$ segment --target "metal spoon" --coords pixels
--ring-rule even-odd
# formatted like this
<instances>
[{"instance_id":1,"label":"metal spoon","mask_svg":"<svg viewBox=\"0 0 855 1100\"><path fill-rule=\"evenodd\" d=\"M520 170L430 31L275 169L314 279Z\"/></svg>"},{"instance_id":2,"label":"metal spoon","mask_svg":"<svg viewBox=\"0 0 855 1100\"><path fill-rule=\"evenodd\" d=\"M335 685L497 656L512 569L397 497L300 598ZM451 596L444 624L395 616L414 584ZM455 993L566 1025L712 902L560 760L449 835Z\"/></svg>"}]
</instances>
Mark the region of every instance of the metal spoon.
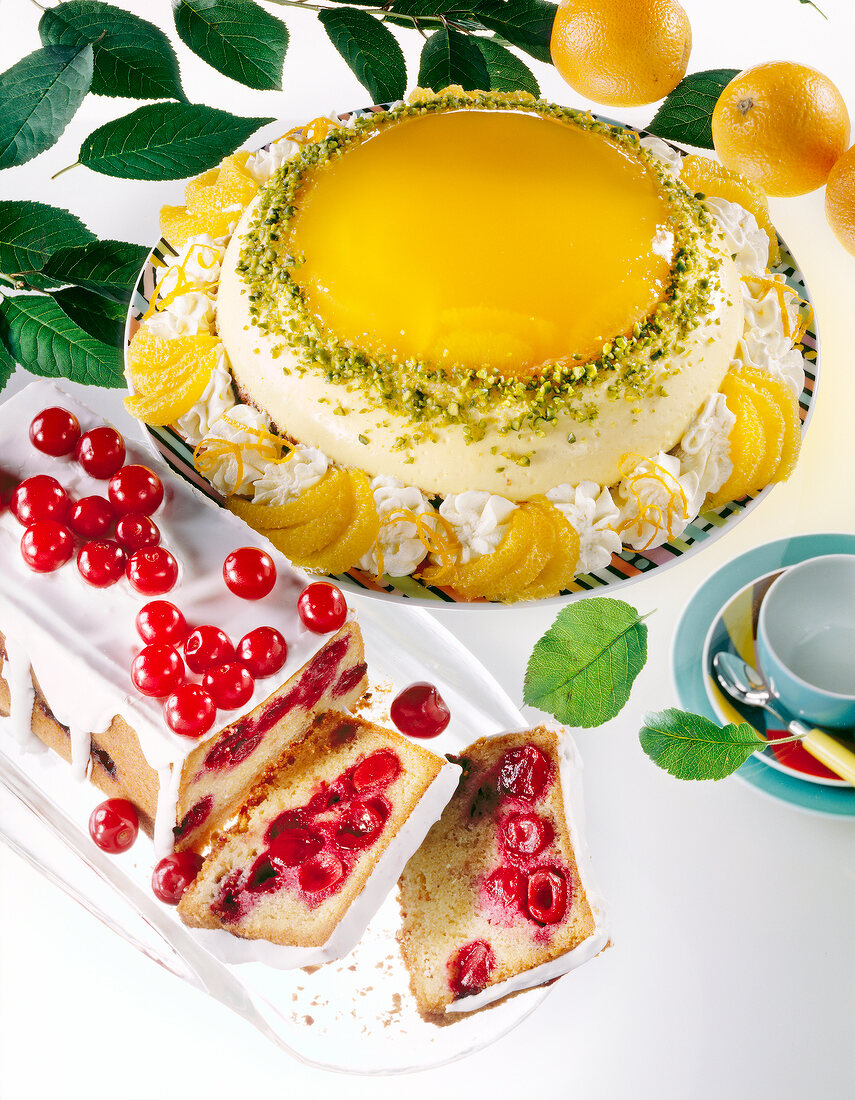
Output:
<instances>
[{"instance_id":1,"label":"metal spoon","mask_svg":"<svg viewBox=\"0 0 855 1100\"><path fill-rule=\"evenodd\" d=\"M756 669L736 655L721 651L713 656L713 669L719 683L728 694L745 708L757 708L766 710L776 718L786 730L801 739L801 743L806 750L833 772L855 786L855 753L825 731L810 726L789 714Z\"/></svg>"}]
</instances>

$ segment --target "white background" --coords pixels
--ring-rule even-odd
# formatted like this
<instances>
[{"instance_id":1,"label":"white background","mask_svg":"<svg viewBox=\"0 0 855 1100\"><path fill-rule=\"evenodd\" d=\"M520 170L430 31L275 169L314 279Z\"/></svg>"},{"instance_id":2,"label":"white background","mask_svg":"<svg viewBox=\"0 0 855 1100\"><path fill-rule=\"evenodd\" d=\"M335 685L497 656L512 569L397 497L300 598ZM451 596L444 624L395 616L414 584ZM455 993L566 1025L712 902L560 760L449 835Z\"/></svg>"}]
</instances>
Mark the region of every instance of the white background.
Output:
<instances>
[{"instance_id":1,"label":"white background","mask_svg":"<svg viewBox=\"0 0 855 1100\"><path fill-rule=\"evenodd\" d=\"M682 784L654 768L641 753L636 734L643 711L677 703L667 655L677 616L697 586L718 566L754 545L801 530L855 530L852 478L855 359L851 351L855 259L846 255L825 226L822 191L800 199L772 201L773 219L799 259L817 304L825 357L818 406L797 473L732 533L676 569L622 592L650 617L650 659L623 714L608 726L577 736L585 759L589 830L599 879L610 904L616 947L559 984L538 1011L500 1044L461 1063L401 1080L359 1080L309 1070L279 1053L245 1023L136 954L4 849L0 849L0 1093L5 1100L92 1097L315 1097L455 1097L698 1100L796 1100L855 1096L855 824L819 819L765 799L734 779L717 784ZM789 58L815 65L837 82L855 116L855 7L850 0L818 0L829 20L793 0L683 0L695 34L690 70ZM0 197L37 199L73 209L99 236L153 242L160 204L180 201L182 184L121 182L77 168L52 184L50 174L75 160L80 140L97 125L132 108L126 101L89 98L57 146L35 161L0 175ZM216 73L177 45L188 98L248 114L276 116L289 124L366 102L366 94L333 51L311 12L284 10L292 34L282 93L252 93ZM555 613L531 607L486 615L451 610L442 617L519 701L527 654ZM38 46L36 6L23 0L3 0L0 70ZM546 97L580 106L580 100L546 65L536 69ZM125 5L168 28L169 4L124 0ZM98 405L122 423L119 398L111 393ZM414 36L403 34L413 84L417 68ZM628 121L647 122L652 108L623 112Z\"/></svg>"}]
</instances>

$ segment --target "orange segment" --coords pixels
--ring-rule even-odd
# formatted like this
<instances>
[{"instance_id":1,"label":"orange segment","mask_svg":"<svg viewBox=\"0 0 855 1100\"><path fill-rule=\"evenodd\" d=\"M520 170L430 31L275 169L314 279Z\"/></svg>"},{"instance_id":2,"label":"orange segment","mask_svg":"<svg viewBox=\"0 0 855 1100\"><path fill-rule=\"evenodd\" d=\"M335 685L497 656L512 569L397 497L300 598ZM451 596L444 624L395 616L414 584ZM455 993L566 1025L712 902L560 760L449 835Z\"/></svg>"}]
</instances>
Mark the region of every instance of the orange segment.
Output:
<instances>
[{"instance_id":1,"label":"orange segment","mask_svg":"<svg viewBox=\"0 0 855 1100\"><path fill-rule=\"evenodd\" d=\"M164 393L128 396L124 401L125 407L131 415L149 425L162 426L172 423L188 412L201 396L210 378L212 367L205 362L199 362L196 368L177 384Z\"/></svg>"},{"instance_id":2,"label":"orange segment","mask_svg":"<svg viewBox=\"0 0 855 1100\"><path fill-rule=\"evenodd\" d=\"M727 405L737 418L730 434L730 457L733 464L733 471L723 486L714 494L707 498L706 507L710 509L718 508L731 501L741 499L749 491L762 456L764 443L764 433L761 418L750 397L742 393L733 393L726 396Z\"/></svg>"},{"instance_id":3,"label":"orange segment","mask_svg":"<svg viewBox=\"0 0 855 1100\"><path fill-rule=\"evenodd\" d=\"M520 507L512 513L508 528L495 550L467 563L456 566L451 573L436 567L430 567L423 574L428 583L438 583L452 587L468 598L478 598L493 599L498 597L495 593L503 588L504 578L520 565L532 545L536 526L533 512Z\"/></svg>"},{"instance_id":4,"label":"orange segment","mask_svg":"<svg viewBox=\"0 0 855 1100\"><path fill-rule=\"evenodd\" d=\"M568 588L577 572L580 546L578 534L560 511L544 498L535 498L529 506L542 508L553 528L554 542L551 555L541 571L529 585L519 594L522 599L531 600L542 599L557 595Z\"/></svg>"},{"instance_id":5,"label":"orange segment","mask_svg":"<svg viewBox=\"0 0 855 1100\"><path fill-rule=\"evenodd\" d=\"M238 498L229 502L228 508L256 530L278 529L305 523L315 519L328 510L337 508L342 497L350 491L349 479L344 471L336 468L329 468L321 479L294 499L281 506L266 505Z\"/></svg>"},{"instance_id":6,"label":"orange segment","mask_svg":"<svg viewBox=\"0 0 855 1100\"><path fill-rule=\"evenodd\" d=\"M268 539L295 564L302 565L306 563L309 556L324 550L343 536L348 526L354 519L355 503L348 483L346 493L341 495L336 506L305 522L280 529L263 531Z\"/></svg>"},{"instance_id":7,"label":"orange segment","mask_svg":"<svg viewBox=\"0 0 855 1100\"><path fill-rule=\"evenodd\" d=\"M128 349L128 363L130 378L135 394L125 399L125 404L131 414L149 424L161 425L171 423L189 410L201 395L216 366L219 341L215 336L205 334L167 339L153 335L146 326L141 326L134 335Z\"/></svg>"},{"instance_id":8,"label":"orange segment","mask_svg":"<svg viewBox=\"0 0 855 1100\"><path fill-rule=\"evenodd\" d=\"M258 184L245 170L246 162L250 153L244 151L225 158L219 167L210 170L188 182L185 188L185 202L188 213L192 215L205 215L211 212L219 212L230 206L239 205L242 209L251 202L258 189Z\"/></svg>"},{"instance_id":9,"label":"orange segment","mask_svg":"<svg viewBox=\"0 0 855 1100\"><path fill-rule=\"evenodd\" d=\"M723 381L721 391L727 395L741 393L751 401L760 418L764 438L757 467L748 492L756 492L768 485L774 478L781 461L785 428L783 413L766 390L762 390L734 372L729 372Z\"/></svg>"},{"instance_id":10,"label":"orange segment","mask_svg":"<svg viewBox=\"0 0 855 1100\"><path fill-rule=\"evenodd\" d=\"M200 214L190 214L184 206L168 206L161 207L160 216L161 236L178 251L186 244L189 237L204 234L217 238L225 236L239 219L240 211L211 211Z\"/></svg>"},{"instance_id":11,"label":"orange segment","mask_svg":"<svg viewBox=\"0 0 855 1100\"><path fill-rule=\"evenodd\" d=\"M355 506L354 515L342 535L328 546L316 552L305 555L300 564L309 569L334 574L342 573L353 567L373 546L379 532L379 519L368 477L360 471L348 470L347 474L352 488Z\"/></svg>"},{"instance_id":12,"label":"orange segment","mask_svg":"<svg viewBox=\"0 0 855 1100\"><path fill-rule=\"evenodd\" d=\"M507 573L496 583L491 598L508 602L519 600L525 589L535 581L553 556L556 543L555 529L545 509L526 503L520 507L529 512L534 522L534 528L531 541L526 552L514 568Z\"/></svg>"},{"instance_id":13,"label":"orange segment","mask_svg":"<svg viewBox=\"0 0 855 1100\"><path fill-rule=\"evenodd\" d=\"M765 390L780 409L783 418L784 428L781 453L777 469L772 480L777 481L786 480L794 469L799 457L802 435L801 421L798 401L785 383L767 372L746 365L739 368L738 374L751 382L760 390Z\"/></svg>"}]
</instances>

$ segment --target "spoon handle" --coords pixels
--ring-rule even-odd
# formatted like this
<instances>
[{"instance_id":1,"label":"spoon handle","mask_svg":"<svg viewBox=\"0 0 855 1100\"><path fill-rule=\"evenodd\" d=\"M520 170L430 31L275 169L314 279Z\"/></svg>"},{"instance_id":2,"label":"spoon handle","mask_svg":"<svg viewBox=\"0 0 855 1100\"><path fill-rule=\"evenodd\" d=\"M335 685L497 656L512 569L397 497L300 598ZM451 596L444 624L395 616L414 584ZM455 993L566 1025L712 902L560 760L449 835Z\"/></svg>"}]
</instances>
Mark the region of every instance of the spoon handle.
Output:
<instances>
[{"instance_id":1,"label":"spoon handle","mask_svg":"<svg viewBox=\"0 0 855 1100\"><path fill-rule=\"evenodd\" d=\"M803 739L802 744L807 751L836 774L855 786L855 753L825 731L818 729L811 729Z\"/></svg>"}]
</instances>

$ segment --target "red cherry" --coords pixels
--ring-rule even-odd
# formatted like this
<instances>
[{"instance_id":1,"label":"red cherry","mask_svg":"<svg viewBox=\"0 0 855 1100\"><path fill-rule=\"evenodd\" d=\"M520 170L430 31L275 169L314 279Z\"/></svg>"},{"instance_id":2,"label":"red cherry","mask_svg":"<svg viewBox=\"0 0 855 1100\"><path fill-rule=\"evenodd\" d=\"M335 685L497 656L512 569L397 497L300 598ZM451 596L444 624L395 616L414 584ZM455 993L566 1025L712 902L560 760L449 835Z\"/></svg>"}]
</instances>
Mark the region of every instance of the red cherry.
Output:
<instances>
[{"instance_id":1,"label":"red cherry","mask_svg":"<svg viewBox=\"0 0 855 1100\"><path fill-rule=\"evenodd\" d=\"M396 753L391 750L378 750L363 760L354 768L351 778L352 785L357 794L369 790L375 790L388 786L401 772L401 763Z\"/></svg>"},{"instance_id":2,"label":"red cherry","mask_svg":"<svg viewBox=\"0 0 855 1100\"><path fill-rule=\"evenodd\" d=\"M545 753L534 745L529 743L519 748L510 750L502 757L499 767L499 785L502 792L527 801L534 801L544 792L551 775L551 765Z\"/></svg>"},{"instance_id":3,"label":"red cherry","mask_svg":"<svg viewBox=\"0 0 855 1100\"><path fill-rule=\"evenodd\" d=\"M403 733L412 737L428 739L437 736L445 730L450 720L450 710L433 684L423 682L417 682L404 689L393 701L390 712L392 722Z\"/></svg>"},{"instance_id":4,"label":"red cherry","mask_svg":"<svg viewBox=\"0 0 855 1100\"><path fill-rule=\"evenodd\" d=\"M137 632L143 641L147 643L157 642L178 645L182 643L187 636L188 628L185 618L181 611L170 602L162 600L156 600L145 604L138 613L135 620Z\"/></svg>"},{"instance_id":5,"label":"red cherry","mask_svg":"<svg viewBox=\"0 0 855 1100\"><path fill-rule=\"evenodd\" d=\"M269 554L255 547L244 547L230 553L224 561L223 570L224 581L229 590L238 597L249 600L260 600L271 592L275 584L277 575L274 561Z\"/></svg>"},{"instance_id":6,"label":"red cherry","mask_svg":"<svg viewBox=\"0 0 855 1100\"><path fill-rule=\"evenodd\" d=\"M177 734L189 737L199 737L210 729L216 717L216 707L209 694L197 685L185 683L176 689L167 699L164 705L164 715L168 726Z\"/></svg>"},{"instance_id":7,"label":"red cherry","mask_svg":"<svg viewBox=\"0 0 855 1100\"><path fill-rule=\"evenodd\" d=\"M568 908L568 885L564 875L560 870L549 868L540 868L529 876L527 888L527 904L529 914L534 921L541 924L554 924L561 920Z\"/></svg>"},{"instance_id":8,"label":"red cherry","mask_svg":"<svg viewBox=\"0 0 855 1100\"><path fill-rule=\"evenodd\" d=\"M184 851L162 858L155 867L152 876L152 890L159 900L169 905L177 905L197 875L203 863L203 857L193 851Z\"/></svg>"},{"instance_id":9,"label":"red cherry","mask_svg":"<svg viewBox=\"0 0 855 1100\"><path fill-rule=\"evenodd\" d=\"M280 670L287 659L288 649L286 641L282 634L272 627L262 626L250 632L241 639L236 649L236 659L257 679L272 676Z\"/></svg>"},{"instance_id":10,"label":"red cherry","mask_svg":"<svg viewBox=\"0 0 855 1100\"><path fill-rule=\"evenodd\" d=\"M303 890L308 893L316 893L322 890L330 889L341 881L345 872L344 864L334 853L327 851L321 851L302 864L298 873L298 881Z\"/></svg>"},{"instance_id":11,"label":"red cherry","mask_svg":"<svg viewBox=\"0 0 855 1100\"><path fill-rule=\"evenodd\" d=\"M452 991L459 997L473 995L485 989L496 963L494 952L487 941L479 940L464 944L448 962L449 982Z\"/></svg>"},{"instance_id":12,"label":"red cherry","mask_svg":"<svg viewBox=\"0 0 855 1100\"><path fill-rule=\"evenodd\" d=\"M202 677L202 686L211 696L218 708L228 710L239 708L249 701L254 691L254 679L242 664L233 662L220 665L207 670Z\"/></svg>"},{"instance_id":13,"label":"red cherry","mask_svg":"<svg viewBox=\"0 0 855 1100\"><path fill-rule=\"evenodd\" d=\"M269 854L271 862L275 867L278 863L281 867L293 867L304 863L310 858L320 851L324 844L324 839L322 835L309 828L301 826L295 826L291 828L286 828L279 832L270 845Z\"/></svg>"},{"instance_id":14,"label":"red cherry","mask_svg":"<svg viewBox=\"0 0 855 1100\"><path fill-rule=\"evenodd\" d=\"M125 457L125 445L122 436L115 429L108 427L99 427L84 433L78 442L75 451L75 458L87 473L95 479L108 479L122 467Z\"/></svg>"},{"instance_id":15,"label":"red cherry","mask_svg":"<svg viewBox=\"0 0 855 1100\"><path fill-rule=\"evenodd\" d=\"M518 813L509 815L502 823L500 828L501 838L505 848L510 853L527 856L532 856L543 850L553 838L552 828L548 822L534 813Z\"/></svg>"},{"instance_id":16,"label":"red cherry","mask_svg":"<svg viewBox=\"0 0 855 1100\"><path fill-rule=\"evenodd\" d=\"M269 846L283 832L296 829L303 829L307 821L306 809L298 808L284 811L269 824L265 833L265 841Z\"/></svg>"},{"instance_id":17,"label":"red cherry","mask_svg":"<svg viewBox=\"0 0 855 1100\"><path fill-rule=\"evenodd\" d=\"M106 498L97 495L93 495L79 499L73 504L70 517L70 526L74 533L83 539L97 539L107 535L115 522L116 517L114 509Z\"/></svg>"},{"instance_id":18,"label":"red cherry","mask_svg":"<svg viewBox=\"0 0 855 1100\"><path fill-rule=\"evenodd\" d=\"M94 587L103 588L113 585L121 578L125 571L127 557L124 550L114 541L110 540L89 541L80 548L77 557L77 566L82 577Z\"/></svg>"},{"instance_id":19,"label":"red cherry","mask_svg":"<svg viewBox=\"0 0 855 1100\"><path fill-rule=\"evenodd\" d=\"M214 625L203 625L195 629L187 636L184 646L185 659L190 670L195 673L200 674L216 666L233 662L235 655L233 644L226 633Z\"/></svg>"},{"instance_id":20,"label":"red cherry","mask_svg":"<svg viewBox=\"0 0 855 1100\"><path fill-rule=\"evenodd\" d=\"M115 798L100 803L93 811L89 820L89 830L91 838L98 847L104 851L113 854L124 852L132 846L138 834L139 822L137 810L133 803L125 799Z\"/></svg>"},{"instance_id":21,"label":"red cherry","mask_svg":"<svg viewBox=\"0 0 855 1100\"><path fill-rule=\"evenodd\" d=\"M307 629L315 633L323 634L338 630L344 624L347 614L347 605L342 592L334 585L328 582L316 582L307 586L299 596L297 605L300 618Z\"/></svg>"},{"instance_id":22,"label":"red cherry","mask_svg":"<svg viewBox=\"0 0 855 1100\"><path fill-rule=\"evenodd\" d=\"M29 438L34 447L42 453L57 457L69 454L76 446L81 434L80 423L72 413L62 407L49 407L37 414L30 423Z\"/></svg>"},{"instance_id":23,"label":"red cherry","mask_svg":"<svg viewBox=\"0 0 855 1100\"><path fill-rule=\"evenodd\" d=\"M54 520L41 520L29 526L22 536L20 547L22 556L29 567L37 572L51 572L61 567L73 556L74 542L71 532L60 523Z\"/></svg>"},{"instance_id":24,"label":"red cherry","mask_svg":"<svg viewBox=\"0 0 855 1100\"><path fill-rule=\"evenodd\" d=\"M63 524L67 523L71 509L71 501L62 485L54 478L48 475L35 475L20 483L13 492L10 504L11 511L22 525L27 526L41 520L54 520Z\"/></svg>"},{"instance_id":25,"label":"red cherry","mask_svg":"<svg viewBox=\"0 0 855 1100\"><path fill-rule=\"evenodd\" d=\"M142 465L125 465L111 477L108 486L108 497L119 515L137 513L148 516L156 510L162 502L164 493L163 485L159 477L147 467Z\"/></svg>"},{"instance_id":26,"label":"red cherry","mask_svg":"<svg viewBox=\"0 0 855 1100\"><path fill-rule=\"evenodd\" d=\"M134 685L141 694L152 697L164 697L175 691L185 681L185 671L183 661L175 648L167 644L153 643L143 648L133 661L131 667L131 677Z\"/></svg>"},{"instance_id":27,"label":"red cherry","mask_svg":"<svg viewBox=\"0 0 855 1100\"><path fill-rule=\"evenodd\" d=\"M133 552L144 547L158 545L160 541L160 532L157 526L148 516L133 513L120 517L116 527L116 540L129 552Z\"/></svg>"},{"instance_id":28,"label":"red cherry","mask_svg":"<svg viewBox=\"0 0 855 1100\"><path fill-rule=\"evenodd\" d=\"M336 845L346 850L351 850L364 848L373 843L381 832L391 810L384 799L377 797L352 802L343 815L335 835Z\"/></svg>"},{"instance_id":29,"label":"red cherry","mask_svg":"<svg viewBox=\"0 0 855 1100\"><path fill-rule=\"evenodd\" d=\"M126 575L132 587L144 596L153 596L165 594L175 586L178 578L178 564L170 552L159 546L150 546L135 551L127 561Z\"/></svg>"},{"instance_id":30,"label":"red cherry","mask_svg":"<svg viewBox=\"0 0 855 1100\"><path fill-rule=\"evenodd\" d=\"M487 893L493 900L504 907L520 908L526 893L526 885L522 872L516 867L505 866L499 868L490 874L485 881L484 886Z\"/></svg>"}]
</instances>

